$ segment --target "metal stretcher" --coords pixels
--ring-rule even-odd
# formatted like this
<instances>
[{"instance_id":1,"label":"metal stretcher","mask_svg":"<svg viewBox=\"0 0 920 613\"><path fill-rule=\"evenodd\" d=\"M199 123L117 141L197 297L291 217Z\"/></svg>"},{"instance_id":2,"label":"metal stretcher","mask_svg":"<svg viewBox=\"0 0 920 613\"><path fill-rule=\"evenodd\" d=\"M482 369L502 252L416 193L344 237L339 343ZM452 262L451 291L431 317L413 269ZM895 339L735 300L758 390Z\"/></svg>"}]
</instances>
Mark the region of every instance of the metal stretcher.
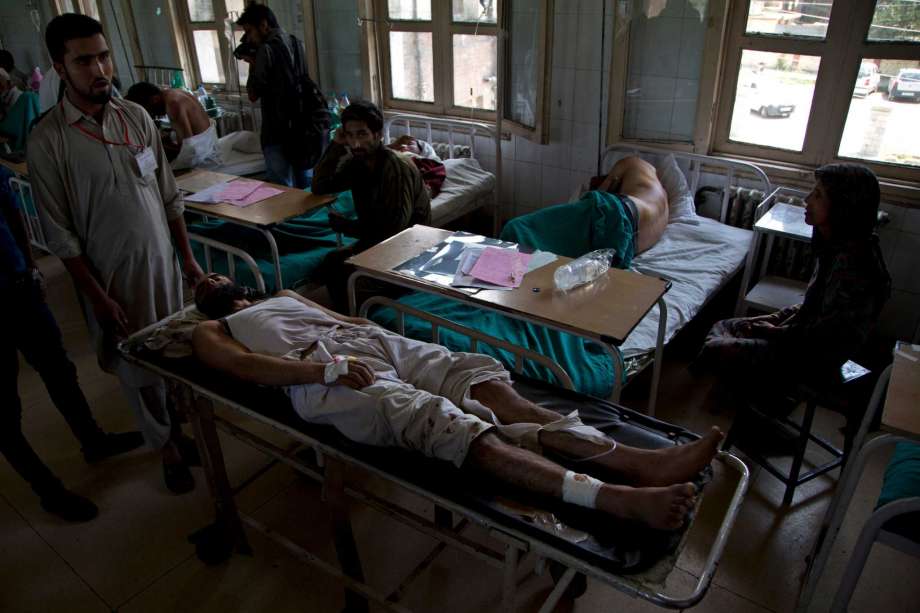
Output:
<instances>
[{"instance_id":1,"label":"metal stretcher","mask_svg":"<svg viewBox=\"0 0 920 613\"><path fill-rule=\"evenodd\" d=\"M338 580L345 587L346 611L365 611L370 601L386 610L407 611L398 601L410 584L446 546L455 547L504 574L501 610L513 610L520 563L529 554L536 556L536 571L556 570L556 584L540 610L551 611L562 597L580 595L587 575L625 593L668 608L683 609L698 603L707 591L747 490L749 474L745 464L732 454L719 452L716 462L726 470L704 471L700 485L715 471L719 477L704 487L694 518L721 509L719 528L710 543L692 593L681 595L665 594L663 586L687 543L710 539L693 530L695 519L690 520L686 529L675 533L656 531L633 522L618 521L598 512L541 499L472 477L445 462L428 459L407 451L366 446L349 441L331 427L308 424L296 416L283 390L234 381L198 363L193 357L169 358L147 349L144 342L164 321L138 332L120 346L127 361L164 376L174 389L176 398L192 424L216 512L215 522L192 536L200 559L215 564L238 552L250 551L243 525L263 533L302 560ZM218 436L218 428L322 484L324 501L332 517L335 546L341 568L334 567L236 508L233 495L253 479L236 488L229 482ZM347 498L354 499L440 542L396 589L386 593L365 583L349 518ZM698 437L684 429L632 411L612 403L533 381L515 380L516 390L536 403L564 414L577 407L583 420L625 444L653 449L683 443ZM345 466L357 467L428 500L434 506L434 521L345 481ZM232 422L225 414L243 415L291 438L295 445L284 448ZM531 515L520 513L521 504L553 514L553 518L588 538L576 541L564 531L541 528ZM471 523L485 528L498 546L484 545L463 533ZM714 488L717 494L703 509L703 502Z\"/></svg>"}]
</instances>

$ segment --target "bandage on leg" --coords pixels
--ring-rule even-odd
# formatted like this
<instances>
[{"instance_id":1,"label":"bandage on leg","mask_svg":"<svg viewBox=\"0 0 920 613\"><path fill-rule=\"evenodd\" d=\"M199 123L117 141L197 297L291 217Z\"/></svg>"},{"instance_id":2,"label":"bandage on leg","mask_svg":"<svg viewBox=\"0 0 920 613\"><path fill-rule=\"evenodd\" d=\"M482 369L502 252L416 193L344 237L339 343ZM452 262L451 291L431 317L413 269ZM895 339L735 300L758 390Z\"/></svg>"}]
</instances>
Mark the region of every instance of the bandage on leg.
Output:
<instances>
[{"instance_id":1,"label":"bandage on leg","mask_svg":"<svg viewBox=\"0 0 920 613\"><path fill-rule=\"evenodd\" d=\"M602 486L603 482L591 476L571 471L566 471L563 482L562 493L562 497L565 502L592 509L596 508L596 501L598 493Z\"/></svg>"}]
</instances>

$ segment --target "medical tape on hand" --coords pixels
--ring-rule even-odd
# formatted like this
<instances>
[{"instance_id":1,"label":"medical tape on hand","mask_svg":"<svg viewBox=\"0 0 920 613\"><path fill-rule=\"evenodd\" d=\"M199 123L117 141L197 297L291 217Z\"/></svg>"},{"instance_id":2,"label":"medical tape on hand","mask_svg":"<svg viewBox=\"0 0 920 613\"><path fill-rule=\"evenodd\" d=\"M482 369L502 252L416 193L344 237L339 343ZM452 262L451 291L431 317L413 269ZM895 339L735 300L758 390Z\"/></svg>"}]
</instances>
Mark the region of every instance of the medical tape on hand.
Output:
<instances>
[{"instance_id":1,"label":"medical tape on hand","mask_svg":"<svg viewBox=\"0 0 920 613\"><path fill-rule=\"evenodd\" d=\"M596 508L596 499L603 482L586 474L576 473L567 470L564 478L562 492L562 497L565 502L592 509Z\"/></svg>"},{"instance_id":2,"label":"medical tape on hand","mask_svg":"<svg viewBox=\"0 0 920 613\"><path fill-rule=\"evenodd\" d=\"M338 378L348 374L348 358L341 356L333 356L333 361L326 364L324 370L324 384L329 385L335 383Z\"/></svg>"}]
</instances>

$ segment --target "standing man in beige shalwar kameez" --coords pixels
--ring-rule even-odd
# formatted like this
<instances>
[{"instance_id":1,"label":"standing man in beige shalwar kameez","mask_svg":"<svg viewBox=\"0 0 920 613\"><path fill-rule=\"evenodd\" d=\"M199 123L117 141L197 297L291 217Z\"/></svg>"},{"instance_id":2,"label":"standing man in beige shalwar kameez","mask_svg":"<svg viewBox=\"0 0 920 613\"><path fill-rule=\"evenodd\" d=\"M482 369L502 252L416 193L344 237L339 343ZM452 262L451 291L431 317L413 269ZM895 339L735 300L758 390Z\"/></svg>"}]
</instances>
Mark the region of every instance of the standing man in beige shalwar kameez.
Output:
<instances>
[{"instance_id":1,"label":"standing man in beige shalwar kameez","mask_svg":"<svg viewBox=\"0 0 920 613\"><path fill-rule=\"evenodd\" d=\"M175 493L189 492L195 485L187 464L195 461L194 446L183 437L167 402L165 382L120 360L115 345L119 338L170 315L182 307L182 281L176 250L181 254L186 276L193 285L204 275L191 252L183 216L183 203L153 122L141 106L112 97L112 60L100 23L84 15L64 14L52 20L46 28L46 43L57 73L67 85L65 97L43 117L33 131L26 147L30 176L50 251L61 258L77 286L87 323L102 367L118 376L149 446L162 450L166 486Z\"/></svg>"}]
</instances>

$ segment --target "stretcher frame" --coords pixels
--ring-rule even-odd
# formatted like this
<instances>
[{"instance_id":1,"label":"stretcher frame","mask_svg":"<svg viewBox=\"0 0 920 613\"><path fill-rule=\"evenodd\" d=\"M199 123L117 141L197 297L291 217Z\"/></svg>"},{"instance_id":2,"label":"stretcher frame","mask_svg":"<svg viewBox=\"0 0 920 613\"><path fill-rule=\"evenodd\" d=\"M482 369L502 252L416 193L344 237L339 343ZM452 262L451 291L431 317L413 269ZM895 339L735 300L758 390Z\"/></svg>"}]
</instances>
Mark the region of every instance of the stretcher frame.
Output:
<instances>
[{"instance_id":1,"label":"stretcher frame","mask_svg":"<svg viewBox=\"0 0 920 613\"><path fill-rule=\"evenodd\" d=\"M550 560L566 568L540 609L541 613L552 611L580 572L632 597L642 598L664 608L685 609L701 601L710 585L749 484L748 466L733 454L720 451L715 459L737 473L737 482L693 591L687 596L671 596L650 588L640 572L633 575L615 575L535 537L457 502L428 491L309 434L300 431L129 351L125 346L145 336L164 322L158 322L136 333L119 347L126 361L163 376L173 387L178 403L192 424L206 479L215 507L215 522L193 535L202 558L202 549L208 552L210 562L226 560L233 552L252 553L243 525L263 534L302 561L340 581L345 586L346 611L366 611L369 600L387 611L408 612L398 601L405 589L448 545L454 547L503 572L501 610L513 611L519 579L518 572L523 557L532 552L536 558L534 574L541 574ZM322 495L332 519L334 542L341 569L336 568L238 509L233 496L276 463L283 463L322 485ZM347 502L350 497L439 542L390 594L385 594L366 584L349 517ZM434 521L345 482L346 466L354 466L417 495L434 505ZM218 435L218 428L272 458L271 463L234 489L229 481ZM215 403L292 438L298 446L283 448L215 413ZM471 523L485 528L500 545L500 551L463 536L462 530ZM505 350L527 351L495 339ZM305 460L307 449L312 450L316 461Z\"/></svg>"}]
</instances>

